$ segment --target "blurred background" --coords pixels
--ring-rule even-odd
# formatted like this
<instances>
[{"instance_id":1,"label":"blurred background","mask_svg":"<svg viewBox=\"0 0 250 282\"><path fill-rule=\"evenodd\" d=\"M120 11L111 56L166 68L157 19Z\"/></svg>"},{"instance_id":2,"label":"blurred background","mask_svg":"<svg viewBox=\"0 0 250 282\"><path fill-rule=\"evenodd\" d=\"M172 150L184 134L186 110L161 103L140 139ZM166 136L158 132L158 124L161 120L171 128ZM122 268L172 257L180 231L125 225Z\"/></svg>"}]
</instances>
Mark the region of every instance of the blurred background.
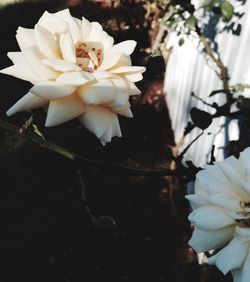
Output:
<instances>
[{"instance_id":1,"label":"blurred background","mask_svg":"<svg viewBox=\"0 0 250 282\"><path fill-rule=\"evenodd\" d=\"M150 170L174 168L171 159L171 148L174 144L174 139L163 89L165 66L168 56L168 51L160 57L157 51L164 32L158 23L161 11L158 7L158 1L126 0L81 0L22 1L0 0L0 70L12 64L5 54L10 51L18 51L15 35L18 26L33 28L44 11L54 12L69 7L72 15L79 18L83 16L92 21L99 21L108 33L114 37L116 43L128 39L134 39L139 43L132 57L133 65L144 65L148 68L143 81L137 85L142 91L142 96L131 100L134 119L120 119L123 137L103 147L93 135L73 121L55 128L45 129L43 125L45 120L45 113L41 110L34 111L35 121L46 138L90 159L103 160L107 163L116 161L133 167L148 169L149 173L136 173L108 165L97 165L89 163L74 163L52 152L44 150L26 139L12 133L0 129L0 281L7 282L25 281L46 282L98 282L102 281L121 282L230 281L229 277L224 278L222 274L210 267L198 265L196 256L187 244L191 231L187 216L189 209L184 197L185 191L180 178L176 176L164 176L150 173ZM8 119L4 112L30 89L30 84L11 77L0 75L0 119L21 127L30 115L26 113L20 113ZM79 180L79 168L83 176L86 200L82 198L82 186ZM91 215L96 218L97 224L93 225ZM91 212L86 212L86 201Z\"/></svg>"}]
</instances>

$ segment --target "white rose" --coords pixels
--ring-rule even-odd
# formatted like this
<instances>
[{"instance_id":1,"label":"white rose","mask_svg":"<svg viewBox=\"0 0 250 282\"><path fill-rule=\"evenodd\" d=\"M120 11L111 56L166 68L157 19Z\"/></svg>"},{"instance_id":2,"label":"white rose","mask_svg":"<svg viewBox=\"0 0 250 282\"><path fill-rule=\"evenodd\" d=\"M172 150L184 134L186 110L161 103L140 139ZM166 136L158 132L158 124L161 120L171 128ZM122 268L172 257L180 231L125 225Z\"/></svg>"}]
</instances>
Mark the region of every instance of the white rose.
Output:
<instances>
[{"instance_id":1,"label":"white rose","mask_svg":"<svg viewBox=\"0 0 250 282\"><path fill-rule=\"evenodd\" d=\"M135 48L136 42L132 40L125 41L115 45L112 37L107 34L98 22L90 22L84 18L80 20L71 16L68 9L53 14L45 12L39 20L34 29L18 28L16 36L21 52L9 52L8 57L13 61L14 65L0 71L1 73L11 75L30 82L34 85L27 94L20 99L16 104L7 111L7 115L12 115L17 112L42 107L48 107L46 123L47 127L58 125L78 117L84 126L98 137L103 144L110 141L113 136L121 136L121 132L117 114L129 117L133 116L130 109L129 96L141 94L134 83L141 80L145 67L131 66L131 55Z\"/></svg>"},{"instance_id":2,"label":"white rose","mask_svg":"<svg viewBox=\"0 0 250 282\"><path fill-rule=\"evenodd\" d=\"M194 250L198 253L215 249L222 249L209 259L207 263L214 264L225 274L231 271L234 278L234 282L250 282L250 183L250 148L248 148L240 154L239 160L232 156L214 165L209 165L202 171L197 174L195 185L195 194L186 196L194 210L189 216L189 220L194 224L195 228L189 243Z\"/></svg>"}]
</instances>

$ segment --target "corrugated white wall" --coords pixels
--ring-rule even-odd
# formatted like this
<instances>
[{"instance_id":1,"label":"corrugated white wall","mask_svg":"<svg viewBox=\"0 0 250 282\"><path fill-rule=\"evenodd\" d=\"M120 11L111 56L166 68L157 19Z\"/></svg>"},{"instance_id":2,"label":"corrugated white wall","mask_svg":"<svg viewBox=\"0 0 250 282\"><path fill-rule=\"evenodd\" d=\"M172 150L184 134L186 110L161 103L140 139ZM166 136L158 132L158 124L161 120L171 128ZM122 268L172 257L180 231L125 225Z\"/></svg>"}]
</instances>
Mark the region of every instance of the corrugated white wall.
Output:
<instances>
[{"instance_id":1,"label":"corrugated white wall","mask_svg":"<svg viewBox=\"0 0 250 282\"><path fill-rule=\"evenodd\" d=\"M209 103L217 102L219 105L225 102L225 97L222 93L210 98L209 94L214 90L223 88L222 83L215 72L215 67L203 51L203 46L199 45L198 38L185 38L185 44L180 47L178 43L179 38L173 33L168 37L168 45L173 47L166 70L165 81L165 92L176 143L178 143L183 134L185 126L190 119L190 109L195 106L208 112L213 113L214 109L204 104L191 96L191 91ZM226 24L220 23L216 26L215 42L218 43L218 50L222 60L228 68L230 79L230 85L241 83L250 83L250 0L243 5L239 5L239 1L235 1L236 11L240 13L246 13L240 18L235 17L232 21L237 21L235 28L240 24L242 28L241 32L239 36L234 35L230 32L223 30ZM224 147L228 142L228 140L237 140L239 132L237 121L233 121L226 127L224 126L226 121L225 118L216 118L201 138L194 143L186 155L184 160L192 160L196 166L202 166L209 160L211 150L213 143L216 147L216 159L221 160L224 156ZM185 143L180 149L180 151L196 137L202 131L199 129L195 129L185 138ZM209 21L204 16L204 21ZM249 93L244 92L245 95L249 95Z\"/></svg>"}]
</instances>

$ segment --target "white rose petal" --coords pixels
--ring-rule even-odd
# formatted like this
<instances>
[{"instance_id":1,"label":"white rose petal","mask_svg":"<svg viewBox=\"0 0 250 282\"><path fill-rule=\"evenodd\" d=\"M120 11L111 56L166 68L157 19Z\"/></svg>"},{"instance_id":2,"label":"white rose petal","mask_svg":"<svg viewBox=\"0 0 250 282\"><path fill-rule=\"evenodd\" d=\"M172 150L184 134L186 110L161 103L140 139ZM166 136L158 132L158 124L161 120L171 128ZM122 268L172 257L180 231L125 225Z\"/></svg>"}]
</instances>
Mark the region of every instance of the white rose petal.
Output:
<instances>
[{"instance_id":1,"label":"white rose petal","mask_svg":"<svg viewBox=\"0 0 250 282\"><path fill-rule=\"evenodd\" d=\"M215 262L214 262L219 269L225 274L226 274L231 270L239 268L241 268L249 252L249 243L247 242L243 242L236 238L234 238L230 243L217 254L215 256Z\"/></svg>"},{"instance_id":2,"label":"white rose petal","mask_svg":"<svg viewBox=\"0 0 250 282\"><path fill-rule=\"evenodd\" d=\"M241 277L240 276L241 280L239 281L244 282L249 282L250 276L250 253L249 253L244 263L242 270Z\"/></svg>"},{"instance_id":3,"label":"white rose petal","mask_svg":"<svg viewBox=\"0 0 250 282\"><path fill-rule=\"evenodd\" d=\"M60 11L54 14L56 17L64 21L68 24L68 28L69 30L74 43L75 44L79 41L81 40L81 27L78 23L75 18L72 17L68 9L66 9L61 11Z\"/></svg>"},{"instance_id":4,"label":"white rose petal","mask_svg":"<svg viewBox=\"0 0 250 282\"><path fill-rule=\"evenodd\" d=\"M197 209L205 205L209 205L209 202L202 198L194 194L192 195L188 195L184 197L188 200L189 200L190 203L193 210Z\"/></svg>"},{"instance_id":5,"label":"white rose petal","mask_svg":"<svg viewBox=\"0 0 250 282\"><path fill-rule=\"evenodd\" d=\"M24 51L23 50L26 60L35 74L42 80L52 80L57 78L58 76L58 72L55 71L43 64L42 61L44 58L44 57L41 52L40 52L36 46L30 46L32 47L25 48Z\"/></svg>"},{"instance_id":6,"label":"white rose petal","mask_svg":"<svg viewBox=\"0 0 250 282\"><path fill-rule=\"evenodd\" d=\"M245 242L250 242L250 228L242 228L237 226L235 229L235 237L237 237L240 241Z\"/></svg>"},{"instance_id":7,"label":"white rose petal","mask_svg":"<svg viewBox=\"0 0 250 282\"><path fill-rule=\"evenodd\" d=\"M110 141L111 140L107 141L108 136L104 134L108 131L110 132L117 133L119 138L121 136L121 132L120 130L119 123L117 123L118 119L116 114L111 112L108 108L104 107L96 106L86 106L85 112L83 116L81 117L81 121L85 127L97 136L101 141L105 142L105 143ZM111 137L115 136L116 135L112 135ZM106 138L101 138L104 136Z\"/></svg>"},{"instance_id":8,"label":"white rose petal","mask_svg":"<svg viewBox=\"0 0 250 282\"><path fill-rule=\"evenodd\" d=\"M119 91L121 92L116 92L116 96L114 100L113 99L112 103L107 104L112 108L117 109L125 107L129 107L128 102L128 93L123 91Z\"/></svg>"},{"instance_id":9,"label":"white rose petal","mask_svg":"<svg viewBox=\"0 0 250 282\"><path fill-rule=\"evenodd\" d=\"M20 79L31 82L31 83L35 84L39 79L30 68L29 64L25 63L21 63L21 64L14 65L1 70L0 69L0 73L13 76Z\"/></svg>"},{"instance_id":10,"label":"white rose petal","mask_svg":"<svg viewBox=\"0 0 250 282\"><path fill-rule=\"evenodd\" d=\"M110 141L115 136L121 137L121 131L118 116L132 117L129 100L129 95L139 95L140 91L134 83L142 79L142 74L146 68L138 66L133 66L130 57L137 43L131 39L114 45L114 40L102 27L99 22L89 22L86 18L78 19L72 17L68 9L55 13L44 12L34 29L18 28L16 36L21 52L9 52L8 56L14 65L1 70L0 73L11 75L30 82L34 85L27 94L16 103L6 114L11 115L19 111L23 111L41 107L48 106L45 126L56 126L78 117L84 126L97 136L103 145Z\"/></svg>"},{"instance_id":11,"label":"white rose petal","mask_svg":"<svg viewBox=\"0 0 250 282\"><path fill-rule=\"evenodd\" d=\"M93 75L86 72L82 72L70 72L61 74L56 80L56 81L60 83L65 84L76 86L80 86L90 82L91 81L92 81L95 79Z\"/></svg>"},{"instance_id":12,"label":"white rose petal","mask_svg":"<svg viewBox=\"0 0 250 282\"><path fill-rule=\"evenodd\" d=\"M112 51L115 52L119 52L124 54L128 56L132 54L133 53L135 48L137 44L136 41L132 40L128 40L117 44L112 47Z\"/></svg>"},{"instance_id":13,"label":"white rose petal","mask_svg":"<svg viewBox=\"0 0 250 282\"><path fill-rule=\"evenodd\" d=\"M36 44L39 49L43 54L45 57L50 58L55 58L60 59L62 55L61 56L61 52L57 42L53 35L46 29L41 26L37 25L35 27L35 36Z\"/></svg>"},{"instance_id":14,"label":"white rose petal","mask_svg":"<svg viewBox=\"0 0 250 282\"><path fill-rule=\"evenodd\" d=\"M199 208L193 211L189 216L189 220L194 224L200 229L207 230L213 230L221 228L235 223L234 219L233 219L228 215L226 214L224 210L216 206L207 205Z\"/></svg>"},{"instance_id":15,"label":"white rose petal","mask_svg":"<svg viewBox=\"0 0 250 282\"><path fill-rule=\"evenodd\" d=\"M16 38L20 48L23 52L24 48L25 48L29 47L33 45L35 45L35 33L33 29L29 29L21 27L19 27L17 31Z\"/></svg>"},{"instance_id":16,"label":"white rose petal","mask_svg":"<svg viewBox=\"0 0 250 282\"><path fill-rule=\"evenodd\" d=\"M60 47L64 60L74 63L76 62L76 58L75 49L74 45L73 40L69 32L65 32L60 35Z\"/></svg>"},{"instance_id":17,"label":"white rose petal","mask_svg":"<svg viewBox=\"0 0 250 282\"><path fill-rule=\"evenodd\" d=\"M79 93L79 96L84 103L91 105L102 105L107 104L115 100L116 96L116 91L114 86L111 80L107 79L103 79L96 82L96 83L85 89Z\"/></svg>"},{"instance_id":18,"label":"white rose petal","mask_svg":"<svg viewBox=\"0 0 250 282\"><path fill-rule=\"evenodd\" d=\"M188 243L197 253L208 251L222 247L228 243L233 237L234 228L231 226L229 226L224 228L215 230L208 230L210 231L204 230L200 230L196 228L195 229L193 233L191 238Z\"/></svg>"},{"instance_id":19,"label":"white rose petal","mask_svg":"<svg viewBox=\"0 0 250 282\"><path fill-rule=\"evenodd\" d=\"M75 86L65 85L59 83L55 81L44 81L38 83L30 89L30 93L31 92L41 98L49 100L53 100L62 98L68 96L74 92L76 88Z\"/></svg>"},{"instance_id":20,"label":"white rose petal","mask_svg":"<svg viewBox=\"0 0 250 282\"><path fill-rule=\"evenodd\" d=\"M145 67L131 66L126 66L128 67L123 66L121 67L116 68L110 72L115 73L124 73L128 74L133 73L141 73L145 72L146 68Z\"/></svg>"},{"instance_id":21,"label":"white rose petal","mask_svg":"<svg viewBox=\"0 0 250 282\"><path fill-rule=\"evenodd\" d=\"M71 95L61 99L53 100L50 103L48 109L47 117L45 125L47 127L56 126L54 125L59 125L65 122L73 119L78 117L84 113L84 106L83 104L79 102L79 100L76 95Z\"/></svg>"},{"instance_id":22,"label":"white rose petal","mask_svg":"<svg viewBox=\"0 0 250 282\"><path fill-rule=\"evenodd\" d=\"M143 77L141 73L134 73L130 74L126 74L125 77L131 82L137 82L143 79Z\"/></svg>"},{"instance_id":23,"label":"white rose petal","mask_svg":"<svg viewBox=\"0 0 250 282\"><path fill-rule=\"evenodd\" d=\"M121 137L122 136L118 119L117 115L112 118L112 121L108 127L103 135L103 136L100 137L101 143L104 145L109 142L111 141L112 137L117 136L117 137Z\"/></svg>"},{"instance_id":24,"label":"white rose petal","mask_svg":"<svg viewBox=\"0 0 250 282\"><path fill-rule=\"evenodd\" d=\"M87 19L83 17L82 19L81 34L81 40L85 42L91 30L91 28L92 28L90 23Z\"/></svg>"},{"instance_id":25,"label":"white rose petal","mask_svg":"<svg viewBox=\"0 0 250 282\"><path fill-rule=\"evenodd\" d=\"M133 116L133 114L129 106L124 109L116 108L115 107L114 112L115 112L120 115L130 118L134 117Z\"/></svg>"},{"instance_id":26,"label":"white rose petal","mask_svg":"<svg viewBox=\"0 0 250 282\"><path fill-rule=\"evenodd\" d=\"M106 70L113 67L115 65L116 65L122 55L122 53L118 52L108 52L108 53L104 55L104 58L102 63L100 67L99 66L99 70Z\"/></svg>"},{"instance_id":27,"label":"white rose petal","mask_svg":"<svg viewBox=\"0 0 250 282\"><path fill-rule=\"evenodd\" d=\"M94 76L96 80L103 79L112 78L113 76L113 74L109 72L105 71L97 71L93 73L93 77Z\"/></svg>"},{"instance_id":28,"label":"white rose petal","mask_svg":"<svg viewBox=\"0 0 250 282\"><path fill-rule=\"evenodd\" d=\"M43 59L42 62L46 65L52 68L57 71L63 72L76 71L81 71L81 68L73 63L64 60L56 59Z\"/></svg>"},{"instance_id":29,"label":"white rose petal","mask_svg":"<svg viewBox=\"0 0 250 282\"><path fill-rule=\"evenodd\" d=\"M136 95L140 95L141 93L141 92L136 85L132 82L128 81L129 91L129 93L131 96Z\"/></svg>"},{"instance_id":30,"label":"white rose petal","mask_svg":"<svg viewBox=\"0 0 250 282\"><path fill-rule=\"evenodd\" d=\"M248 148L240 154L240 158L230 157L221 162L206 166L204 170L199 172L196 176L195 187L195 194L186 197L190 202L194 210L189 216L189 220L194 224L195 229L189 243L197 252L209 251L220 248L218 252L208 260L208 263L214 264L225 274L231 271L234 282L246 282L250 281L250 257L249 253L250 247L250 194L249 175L250 149Z\"/></svg>"},{"instance_id":31,"label":"white rose petal","mask_svg":"<svg viewBox=\"0 0 250 282\"><path fill-rule=\"evenodd\" d=\"M39 96L32 94L34 93L29 92L25 95L15 104L7 111L7 115L10 116L18 112L23 111L27 111L45 106L48 104L48 101L39 97Z\"/></svg>"},{"instance_id":32,"label":"white rose petal","mask_svg":"<svg viewBox=\"0 0 250 282\"><path fill-rule=\"evenodd\" d=\"M234 269L236 270L232 270L232 272L231 272L233 277L233 281L236 282L242 282L241 278L242 276L242 269Z\"/></svg>"},{"instance_id":33,"label":"white rose petal","mask_svg":"<svg viewBox=\"0 0 250 282\"><path fill-rule=\"evenodd\" d=\"M116 68L126 66L124 67L131 66L132 64L131 57L127 55L122 55L117 62L116 65L115 64L111 70Z\"/></svg>"},{"instance_id":34,"label":"white rose petal","mask_svg":"<svg viewBox=\"0 0 250 282\"><path fill-rule=\"evenodd\" d=\"M68 30L69 28L68 24L63 20L61 20L58 16L57 18L54 14L48 13L50 12L45 11L41 18L39 19L38 24L39 25L50 31L55 35L56 34L60 34Z\"/></svg>"},{"instance_id":35,"label":"white rose petal","mask_svg":"<svg viewBox=\"0 0 250 282\"><path fill-rule=\"evenodd\" d=\"M22 52L8 52L7 55L13 63L14 64L19 64L26 63L25 58Z\"/></svg>"}]
</instances>

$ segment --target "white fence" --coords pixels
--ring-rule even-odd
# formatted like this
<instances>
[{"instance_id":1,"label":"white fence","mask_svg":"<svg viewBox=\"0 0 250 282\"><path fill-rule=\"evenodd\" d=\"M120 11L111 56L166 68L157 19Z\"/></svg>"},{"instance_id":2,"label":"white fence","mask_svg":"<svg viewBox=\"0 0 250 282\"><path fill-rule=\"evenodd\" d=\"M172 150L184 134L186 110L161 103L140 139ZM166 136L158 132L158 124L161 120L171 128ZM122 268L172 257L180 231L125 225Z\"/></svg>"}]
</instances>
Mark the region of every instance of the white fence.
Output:
<instances>
[{"instance_id":1,"label":"white fence","mask_svg":"<svg viewBox=\"0 0 250 282\"><path fill-rule=\"evenodd\" d=\"M185 38L185 43L180 47L178 43L179 38L174 34L170 34L168 40L168 45L173 47L167 67L165 79L165 92L176 143L180 141L187 123L190 119L190 109L195 106L208 112L213 113L214 109L205 105L197 99L191 96L191 92L209 103L217 102L220 105L225 102L225 95L219 94L209 98L209 94L214 90L223 88L222 83L214 70L214 66L205 54L201 45L199 45L198 39L192 38ZM230 85L234 85L238 83L250 83L250 0L248 0L244 5L240 5L240 1L235 1L234 4L237 15L244 13L242 17L235 16L233 20L235 24L232 31L225 30L225 24L219 23L216 27L214 42L214 47L218 46L218 52L221 56L223 63L227 66L230 77ZM225 127L226 118L216 118L200 139L195 142L186 155L184 160L192 160L195 165L202 166L209 160L212 146L214 143L215 147L216 160L224 159L224 148L230 140L238 140L239 130L237 121L233 121ZM180 151L196 137L202 131L196 127L191 133L186 136L184 145L180 149ZM237 32L241 27L241 31L239 35L234 35L233 32ZM211 23L211 17L207 26L210 27ZM250 95L248 90L244 95ZM204 17L204 21L208 21L208 18Z\"/></svg>"}]
</instances>

